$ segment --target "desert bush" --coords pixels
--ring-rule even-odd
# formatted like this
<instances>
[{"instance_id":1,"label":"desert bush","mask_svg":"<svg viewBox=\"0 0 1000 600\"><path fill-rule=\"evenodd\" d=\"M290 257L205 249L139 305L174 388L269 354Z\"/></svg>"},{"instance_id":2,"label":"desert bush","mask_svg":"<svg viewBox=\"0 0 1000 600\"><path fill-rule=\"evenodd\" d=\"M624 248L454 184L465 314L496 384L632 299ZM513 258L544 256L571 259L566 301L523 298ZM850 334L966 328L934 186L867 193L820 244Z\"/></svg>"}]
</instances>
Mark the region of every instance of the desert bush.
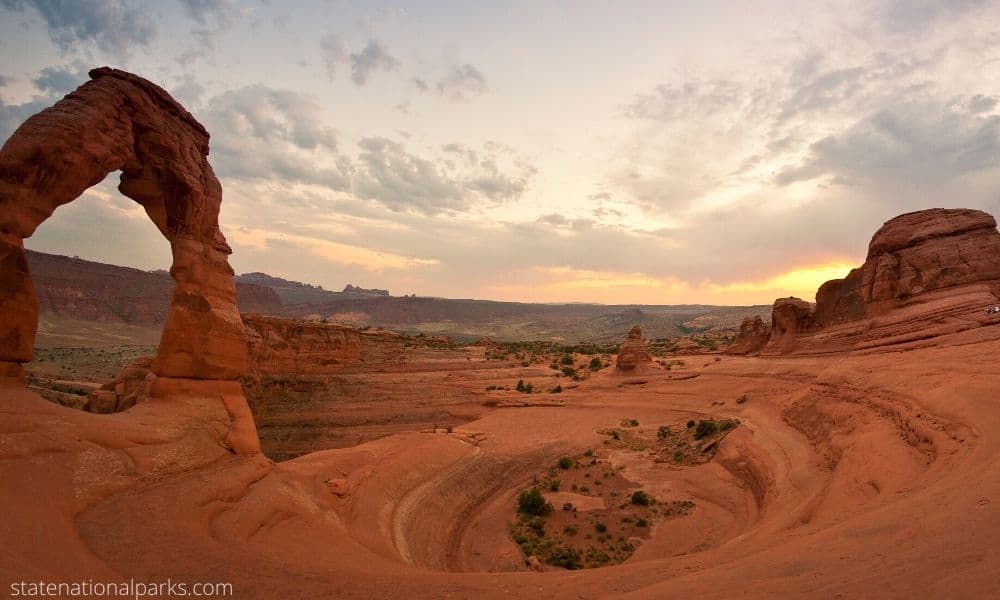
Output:
<instances>
[{"instance_id":1,"label":"desert bush","mask_svg":"<svg viewBox=\"0 0 1000 600\"><path fill-rule=\"evenodd\" d=\"M643 491L639 490L634 492L631 496L630 500L632 504L644 506L648 506L651 502L650 496Z\"/></svg>"},{"instance_id":2,"label":"desert bush","mask_svg":"<svg viewBox=\"0 0 1000 600\"><path fill-rule=\"evenodd\" d=\"M568 457L561 457L558 462L559 468L566 470L570 469L573 465L573 461Z\"/></svg>"},{"instance_id":3,"label":"desert bush","mask_svg":"<svg viewBox=\"0 0 1000 600\"><path fill-rule=\"evenodd\" d=\"M573 367L567 366L561 369L562 374L569 377L572 377L576 375L576 371Z\"/></svg>"},{"instance_id":4,"label":"desert bush","mask_svg":"<svg viewBox=\"0 0 1000 600\"><path fill-rule=\"evenodd\" d=\"M544 558L546 563L572 570L581 568L581 558L577 550L565 545L554 547L547 552Z\"/></svg>"},{"instance_id":5,"label":"desert bush","mask_svg":"<svg viewBox=\"0 0 1000 600\"><path fill-rule=\"evenodd\" d=\"M562 392L563 391L561 387L561 385L557 384L551 391L550 389L550 393L557 394Z\"/></svg>"},{"instance_id":6,"label":"desert bush","mask_svg":"<svg viewBox=\"0 0 1000 600\"><path fill-rule=\"evenodd\" d=\"M696 423L694 420L690 420L686 423L686 427L690 429L690 428L695 427Z\"/></svg>"},{"instance_id":7,"label":"desert bush","mask_svg":"<svg viewBox=\"0 0 1000 600\"><path fill-rule=\"evenodd\" d=\"M603 533L607 531L607 527L605 523L598 521L594 523L594 529L599 533Z\"/></svg>"},{"instance_id":8,"label":"desert bush","mask_svg":"<svg viewBox=\"0 0 1000 600\"><path fill-rule=\"evenodd\" d=\"M663 439L668 437L670 433L669 427L665 425L660 425L657 432L657 437Z\"/></svg>"},{"instance_id":9,"label":"desert bush","mask_svg":"<svg viewBox=\"0 0 1000 600\"><path fill-rule=\"evenodd\" d=\"M553 506L545 499L540 490L536 486L522 492L518 498L518 512L528 515L539 516L544 516L553 510Z\"/></svg>"},{"instance_id":10,"label":"desert bush","mask_svg":"<svg viewBox=\"0 0 1000 600\"><path fill-rule=\"evenodd\" d=\"M593 357L590 361L588 366L591 371L597 371L601 369L602 365L601 359L597 357Z\"/></svg>"},{"instance_id":11,"label":"desert bush","mask_svg":"<svg viewBox=\"0 0 1000 600\"><path fill-rule=\"evenodd\" d=\"M571 365L574 363L574 359L572 355L567 353L563 355L560 361L562 365Z\"/></svg>"},{"instance_id":12,"label":"desert bush","mask_svg":"<svg viewBox=\"0 0 1000 600\"><path fill-rule=\"evenodd\" d=\"M718 431L718 425L712 420L699 420L693 437L698 440L711 435Z\"/></svg>"}]
</instances>

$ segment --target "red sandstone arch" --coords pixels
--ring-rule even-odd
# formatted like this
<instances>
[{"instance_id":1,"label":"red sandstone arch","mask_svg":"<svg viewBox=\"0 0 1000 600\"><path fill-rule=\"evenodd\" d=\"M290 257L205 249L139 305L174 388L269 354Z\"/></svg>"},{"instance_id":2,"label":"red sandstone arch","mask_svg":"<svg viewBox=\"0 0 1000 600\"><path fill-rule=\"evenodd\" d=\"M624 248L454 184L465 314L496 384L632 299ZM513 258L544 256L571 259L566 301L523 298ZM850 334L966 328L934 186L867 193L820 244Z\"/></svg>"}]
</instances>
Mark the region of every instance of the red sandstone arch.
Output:
<instances>
[{"instance_id":1,"label":"red sandstone arch","mask_svg":"<svg viewBox=\"0 0 1000 600\"><path fill-rule=\"evenodd\" d=\"M227 258L231 251L217 223L223 189L207 160L209 133L163 89L135 75L110 68L92 69L90 80L50 108L36 114L19 127L0 150L0 375L21 375L20 363L31 361L38 316L37 302L25 259L23 242L60 205L67 204L115 170L122 172L119 190L142 206L172 247L173 263L170 272L176 284L153 370L158 376L206 380L236 380L246 372L245 333L236 307L233 274Z\"/></svg>"}]
</instances>

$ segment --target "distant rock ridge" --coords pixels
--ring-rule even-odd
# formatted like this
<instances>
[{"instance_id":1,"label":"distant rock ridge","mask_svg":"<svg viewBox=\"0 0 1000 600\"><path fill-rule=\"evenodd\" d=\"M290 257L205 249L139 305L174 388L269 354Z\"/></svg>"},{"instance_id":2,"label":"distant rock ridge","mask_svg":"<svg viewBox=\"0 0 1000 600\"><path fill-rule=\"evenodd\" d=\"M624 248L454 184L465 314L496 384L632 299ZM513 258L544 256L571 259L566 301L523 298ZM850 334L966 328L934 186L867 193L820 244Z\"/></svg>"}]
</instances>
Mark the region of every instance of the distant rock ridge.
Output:
<instances>
[{"instance_id":1,"label":"distant rock ridge","mask_svg":"<svg viewBox=\"0 0 1000 600\"><path fill-rule=\"evenodd\" d=\"M106 264L77 258L26 250L25 253L37 296L39 309L44 313L60 314L87 321L116 322L139 325L161 325L166 321L174 281L165 269L146 271L129 267ZM254 283L236 282L237 305L240 311L279 315L284 311L281 299L272 288Z\"/></svg>"},{"instance_id":2,"label":"distant rock ridge","mask_svg":"<svg viewBox=\"0 0 1000 600\"><path fill-rule=\"evenodd\" d=\"M387 297L391 295L388 290L380 289L368 289L355 286L351 284L347 284L342 291L343 294L357 294L366 295L385 296Z\"/></svg>"},{"instance_id":3,"label":"distant rock ridge","mask_svg":"<svg viewBox=\"0 0 1000 600\"><path fill-rule=\"evenodd\" d=\"M854 269L845 278L827 281L817 291L815 308L796 298L779 299L773 305L771 334L766 351L772 353L812 350L872 347L888 343L901 343L979 325L982 306L997 302L1000 292L1000 234L994 217L980 210L936 208L903 214L888 221L873 235L864 264ZM865 328L859 325L893 315L901 320L882 319ZM810 336L804 345L801 335Z\"/></svg>"}]
</instances>

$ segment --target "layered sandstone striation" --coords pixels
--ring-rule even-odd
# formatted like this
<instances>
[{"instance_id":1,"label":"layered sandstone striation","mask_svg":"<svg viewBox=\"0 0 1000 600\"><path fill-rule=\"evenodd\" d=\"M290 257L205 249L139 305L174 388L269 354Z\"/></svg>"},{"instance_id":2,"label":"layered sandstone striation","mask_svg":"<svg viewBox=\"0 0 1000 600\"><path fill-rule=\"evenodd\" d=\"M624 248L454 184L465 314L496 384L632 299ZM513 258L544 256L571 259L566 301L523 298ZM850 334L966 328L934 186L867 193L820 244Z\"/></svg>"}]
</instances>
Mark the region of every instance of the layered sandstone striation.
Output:
<instances>
[{"instance_id":1,"label":"layered sandstone striation","mask_svg":"<svg viewBox=\"0 0 1000 600\"><path fill-rule=\"evenodd\" d=\"M770 328L759 315L753 317L747 317L741 322L739 331L733 343L724 352L727 354L747 354L758 353L764 348L768 341L770 336Z\"/></svg>"},{"instance_id":2,"label":"layered sandstone striation","mask_svg":"<svg viewBox=\"0 0 1000 600\"><path fill-rule=\"evenodd\" d=\"M900 343L911 343L989 323L983 314L983 307L995 303L1000 295L1000 237L994 217L981 211L970 209L930 209L902 215L886 222L872 237L864 264L853 270L844 278L825 282L817 292L815 309L808 310L805 302L786 299L775 301L771 338L767 350L776 352L863 349Z\"/></svg>"},{"instance_id":3,"label":"layered sandstone striation","mask_svg":"<svg viewBox=\"0 0 1000 600\"><path fill-rule=\"evenodd\" d=\"M631 372L643 366L652 365L652 358L646 350L644 341L642 337L642 332L640 326L633 326L629 332L626 340L621 347L616 362L616 370L620 372Z\"/></svg>"}]
</instances>

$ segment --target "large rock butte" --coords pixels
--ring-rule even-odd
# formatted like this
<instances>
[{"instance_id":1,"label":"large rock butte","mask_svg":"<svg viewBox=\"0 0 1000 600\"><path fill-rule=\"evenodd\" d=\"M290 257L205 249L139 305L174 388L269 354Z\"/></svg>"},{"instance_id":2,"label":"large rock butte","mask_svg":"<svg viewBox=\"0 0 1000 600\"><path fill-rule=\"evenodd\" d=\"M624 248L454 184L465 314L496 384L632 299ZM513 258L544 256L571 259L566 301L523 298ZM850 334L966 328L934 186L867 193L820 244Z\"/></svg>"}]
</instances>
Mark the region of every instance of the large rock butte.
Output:
<instances>
[{"instance_id":1,"label":"large rock butte","mask_svg":"<svg viewBox=\"0 0 1000 600\"><path fill-rule=\"evenodd\" d=\"M779 299L774 303L771 336L766 351L783 353L795 350L838 350L912 341L979 325L982 306L996 301L1000 294L1000 237L994 217L979 210L935 208L901 215L886 222L872 237L864 264L854 269L844 278L826 282L817 291L815 309L799 299ZM800 334L808 334L807 344L798 344Z\"/></svg>"}]
</instances>

